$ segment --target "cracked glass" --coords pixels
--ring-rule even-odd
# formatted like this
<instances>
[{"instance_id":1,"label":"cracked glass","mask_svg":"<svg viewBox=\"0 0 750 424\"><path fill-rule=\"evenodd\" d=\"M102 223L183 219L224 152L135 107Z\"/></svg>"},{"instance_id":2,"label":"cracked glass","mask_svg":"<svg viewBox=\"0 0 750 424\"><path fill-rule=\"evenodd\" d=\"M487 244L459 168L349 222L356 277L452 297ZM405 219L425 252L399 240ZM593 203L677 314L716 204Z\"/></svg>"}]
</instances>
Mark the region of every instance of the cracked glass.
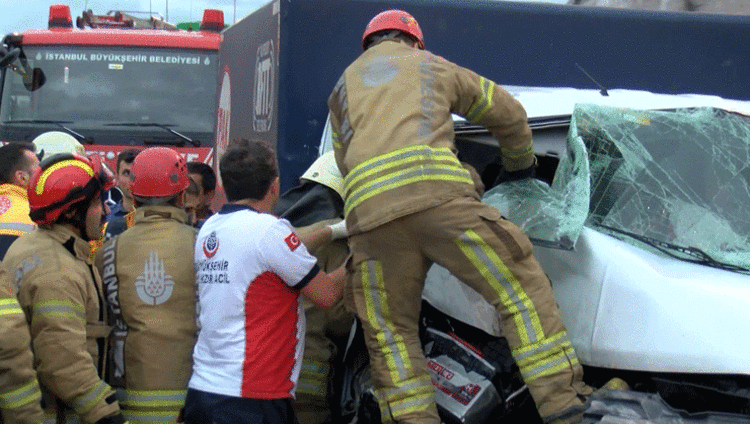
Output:
<instances>
[{"instance_id":1,"label":"cracked glass","mask_svg":"<svg viewBox=\"0 0 750 424\"><path fill-rule=\"evenodd\" d=\"M488 191L483 200L501 210L506 217L521 227L536 244L573 250L579 232L586 226L659 254L739 272L750 272L750 117L714 108L697 108L657 111L638 110L583 104L574 109L568 134L566 148L561 157L551 185L535 179L502 184Z\"/></svg>"}]
</instances>

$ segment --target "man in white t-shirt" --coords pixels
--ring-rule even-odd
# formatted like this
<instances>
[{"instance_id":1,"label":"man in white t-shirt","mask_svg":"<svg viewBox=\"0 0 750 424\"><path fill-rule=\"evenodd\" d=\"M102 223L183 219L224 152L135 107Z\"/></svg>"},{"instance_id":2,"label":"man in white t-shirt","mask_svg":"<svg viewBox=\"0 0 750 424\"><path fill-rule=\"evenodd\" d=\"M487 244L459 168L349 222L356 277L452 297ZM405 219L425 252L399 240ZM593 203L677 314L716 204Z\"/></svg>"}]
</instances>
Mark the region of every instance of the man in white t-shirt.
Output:
<instances>
[{"instance_id":1,"label":"man in white t-shirt","mask_svg":"<svg viewBox=\"0 0 750 424\"><path fill-rule=\"evenodd\" d=\"M322 272L306 248L346 234L328 226L301 241L288 221L271 214L279 195L278 168L275 151L264 142L241 140L227 150L220 160L220 172L228 202L219 212L208 219L199 232L194 252L199 298L199 335L193 354L194 364L185 405L184 420L187 424L295 423L293 403L304 347L305 317L298 298L300 293L319 305L330 309L341 296L345 273L343 266L329 274Z\"/></svg>"}]
</instances>

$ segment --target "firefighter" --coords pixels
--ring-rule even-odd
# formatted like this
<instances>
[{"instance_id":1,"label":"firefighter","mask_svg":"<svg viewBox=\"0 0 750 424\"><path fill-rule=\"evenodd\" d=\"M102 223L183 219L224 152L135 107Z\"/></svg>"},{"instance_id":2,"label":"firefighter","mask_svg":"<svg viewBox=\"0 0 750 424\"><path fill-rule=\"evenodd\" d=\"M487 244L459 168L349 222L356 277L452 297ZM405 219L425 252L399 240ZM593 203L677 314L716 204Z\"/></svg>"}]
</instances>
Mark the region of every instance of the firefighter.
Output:
<instances>
[{"instance_id":1,"label":"firefighter","mask_svg":"<svg viewBox=\"0 0 750 424\"><path fill-rule=\"evenodd\" d=\"M19 424L42 423L43 413L41 407L41 393L33 366L33 356L30 346L30 338L28 326L24 315L15 295L15 289L11 284L9 277L5 269L0 266L0 341L0 404L0 423L9 424Z\"/></svg>"},{"instance_id":2,"label":"firefighter","mask_svg":"<svg viewBox=\"0 0 750 424\"><path fill-rule=\"evenodd\" d=\"M41 159L52 156L56 154L69 153L83 156L87 155L83 146L75 137L67 133L59 131L48 131L37 136L33 141L36 150L37 156Z\"/></svg>"},{"instance_id":3,"label":"firefighter","mask_svg":"<svg viewBox=\"0 0 750 424\"><path fill-rule=\"evenodd\" d=\"M35 223L29 218L29 205L26 187L28 186L31 174L38 165L40 161L34 153L34 146L30 144L18 143L11 143L0 147L0 261L4 256L6 251L17 238L35 229Z\"/></svg>"},{"instance_id":4,"label":"firefighter","mask_svg":"<svg viewBox=\"0 0 750 424\"><path fill-rule=\"evenodd\" d=\"M112 174L105 171L97 156L91 159L69 153L46 157L32 175L28 189L31 219L39 225L36 230L17 240L8 251L3 263L19 288L18 299L29 322L34 361L44 401L46 421L61 423L77 418L86 423L124 423L115 393L104 380L110 328L100 275L88 259L89 241L99 236L107 210L101 197L113 184Z\"/></svg>"},{"instance_id":5,"label":"firefighter","mask_svg":"<svg viewBox=\"0 0 750 424\"><path fill-rule=\"evenodd\" d=\"M496 209L481 202L477 180L456 156L451 113L462 115L471 122L485 125L498 140L503 159L503 180L519 179L534 176L535 156L525 111L518 101L492 81L424 50L424 38L415 17L401 10L389 10L376 15L367 26L362 37L363 53L345 70L329 98L336 161L345 179L345 214L352 257L348 263L349 292L344 294L362 321L371 361L373 380L383 420L404 423L439 423L434 392L417 333L421 296L427 269L435 261L483 295L496 308L503 330L541 416L547 422L577 420L592 389L582 382L583 370L569 340L549 282L535 258L529 239Z\"/></svg>"},{"instance_id":6,"label":"firefighter","mask_svg":"<svg viewBox=\"0 0 750 424\"><path fill-rule=\"evenodd\" d=\"M129 190L133 195L136 209L133 226L106 242L98 249L95 260L96 267L101 271L108 302L116 316L113 338L114 384L124 388L123 415L132 423L175 422L183 403L192 366L192 350L196 335L196 292L192 251L197 230L187 223L188 215L184 209L185 191L189 183L186 163L175 150L165 147L153 147L141 151L132 163Z\"/></svg>"},{"instance_id":7,"label":"firefighter","mask_svg":"<svg viewBox=\"0 0 750 424\"><path fill-rule=\"evenodd\" d=\"M306 317L306 328L304 352L294 406L295 414L301 424L321 424L333 421L332 401L336 401L333 385L336 366L340 361L339 353L343 352L353 320L352 314L345 310L342 300L329 310L325 310L303 297L301 301ZM344 263L349 253L346 239L345 226L340 225L343 212L343 179L340 175L332 151L319 157L300 178L300 184L281 195L276 208L277 215L290 221L301 238L327 225L333 224L341 233L332 235L332 241L309 250L317 259L318 266L325 272L329 273L338 268Z\"/></svg>"}]
</instances>

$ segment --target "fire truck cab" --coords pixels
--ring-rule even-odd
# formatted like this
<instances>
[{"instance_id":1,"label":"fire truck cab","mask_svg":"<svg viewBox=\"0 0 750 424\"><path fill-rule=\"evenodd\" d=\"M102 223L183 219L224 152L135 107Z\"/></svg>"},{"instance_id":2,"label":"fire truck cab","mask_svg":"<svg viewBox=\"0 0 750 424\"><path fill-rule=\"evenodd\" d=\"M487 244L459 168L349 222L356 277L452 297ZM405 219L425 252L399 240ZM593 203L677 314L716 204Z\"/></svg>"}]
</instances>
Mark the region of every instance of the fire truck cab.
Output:
<instances>
[{"instance_id":1,"label":"fire truck cab","mask_svg":"<svg viewBox=\"0 0 750 424\"><path fill-rule=\"evenodd\" d=\"M130 147L143 148L156 145L170 146L181 152L189 160L212 162L217 98L218 52L221 32L225 26L222 10L205 9L199 29L182 31L158 16L137 17L135 12L110 11L104 16L85 11L73 21L68 5L50 5L48 28L9 34L3 40L3 49L0 56L0 142L32 141L40 134L51 131L62 131L76 137L89 154L101 154L114 169L117 153Z\"/></svg>"}]
</instances>

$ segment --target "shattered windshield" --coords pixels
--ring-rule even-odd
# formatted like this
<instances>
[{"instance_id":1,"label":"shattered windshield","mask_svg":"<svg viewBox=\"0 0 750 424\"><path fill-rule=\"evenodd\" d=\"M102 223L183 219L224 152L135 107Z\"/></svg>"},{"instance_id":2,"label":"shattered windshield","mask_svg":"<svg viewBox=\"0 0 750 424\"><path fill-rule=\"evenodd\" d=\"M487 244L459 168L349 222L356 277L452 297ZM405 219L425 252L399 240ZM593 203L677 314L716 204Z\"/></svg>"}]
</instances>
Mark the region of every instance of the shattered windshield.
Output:
<instances>
[{"instance_id":1,"label":"shattered windshield","mask_svg":"<svg viewBox=\"0 0 750 424\"><path fill-rule=\"evenodd\" d=\"M580 231L585 225L658 253L729 269L750 269L750 117L711 108L682 109L675 111L647 111L577 104L572 117L566 151L562 156L551 186L537 180L503 184L487 192L483 200L497 207L538 243L569 249L573 247Z\"/></svg>"}]
</instances>

